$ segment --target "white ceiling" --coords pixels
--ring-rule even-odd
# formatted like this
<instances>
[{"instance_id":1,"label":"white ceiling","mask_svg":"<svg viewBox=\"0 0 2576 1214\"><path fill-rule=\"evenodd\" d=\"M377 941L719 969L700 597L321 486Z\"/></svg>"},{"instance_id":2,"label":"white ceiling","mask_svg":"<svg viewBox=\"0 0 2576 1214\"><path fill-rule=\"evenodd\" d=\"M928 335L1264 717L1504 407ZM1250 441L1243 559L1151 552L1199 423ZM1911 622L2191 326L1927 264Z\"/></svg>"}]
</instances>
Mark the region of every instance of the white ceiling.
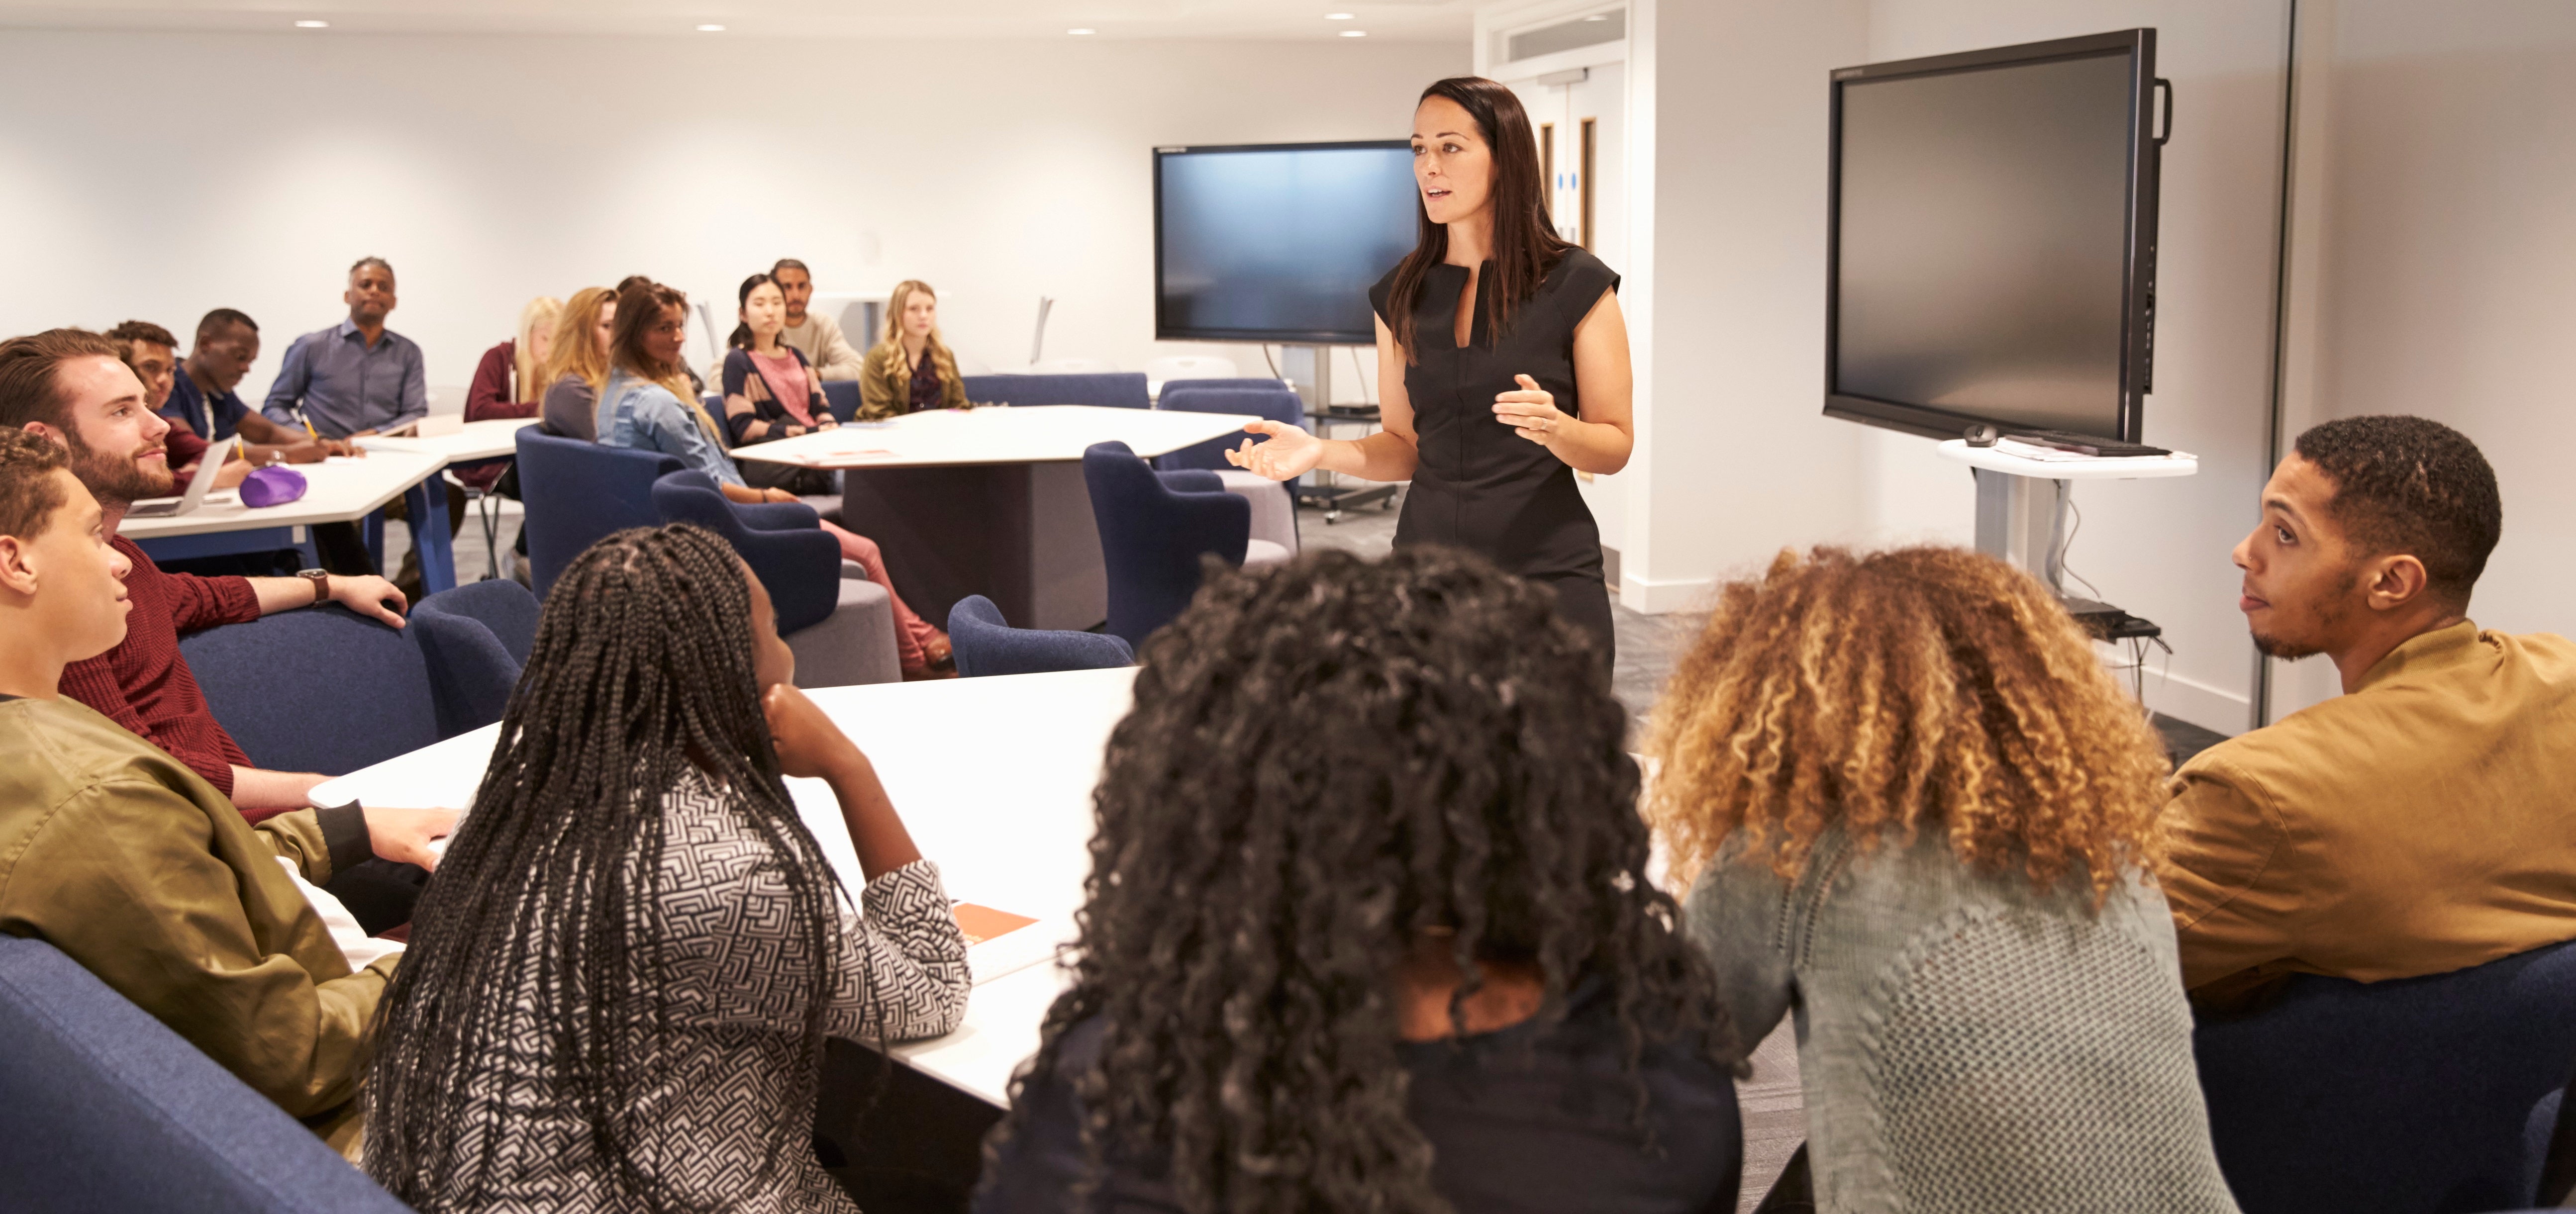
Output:
<instances>
[{"instance_id":1,"label":"white ceiling","mask_svg":"<svg viewBox=\"0 0 2576 1214\"><path fill-rule=\"evenodd\" d=\"M34 3L0 0L0 28L187 31L282 32L314 37L377 33L574 34L709 37L1067 37L1069 28L1090 28L1099 39L1182 38L1330 40L1353 28L1373 39L1460 41L1470 36L1474 0L53 0ZM329 29L297 31L298 19L328 20ZM704 22L724 24L723 35L694 32ZM1329 12L1351 12L1352 21L1326 20Z\"/></svg>"}]
</instances>

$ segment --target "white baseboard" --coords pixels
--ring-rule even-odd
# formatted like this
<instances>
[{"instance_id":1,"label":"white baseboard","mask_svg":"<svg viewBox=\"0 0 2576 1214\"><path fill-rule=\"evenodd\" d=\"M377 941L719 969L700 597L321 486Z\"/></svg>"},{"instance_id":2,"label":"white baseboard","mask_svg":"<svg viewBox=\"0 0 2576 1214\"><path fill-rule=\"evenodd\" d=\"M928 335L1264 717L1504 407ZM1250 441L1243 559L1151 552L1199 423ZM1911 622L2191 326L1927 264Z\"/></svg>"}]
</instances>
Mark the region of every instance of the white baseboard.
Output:
<instances>
[{"instance_id":1,"label":"white baseboard","mask_svg":"<svg viewBox=\"0 0 2576 1214\"><path fill-rule=\"evenodd\" d=\"M2246 732L2251 723L2251 702L2246 695L2217 688L2177 675L2159 675L2161 653L2150 648L2144 680L2144 704L2154 711L2230 737ZM2124 664L2129 660L2126 646L2116 648L2097 644L2097 651L2108 664ZM2134 686L2135 672L2123 669L2112 672L2124 691Z\"/></svg>"},{"instance_id":2,"label":"white baseboard","mask_svg":"<svg viewBox=\"0 0 2576 1214\"><path fill-rule=\"evenodd\" d=\"M1657 615L1680 611L1705 609L1716 583L1712 578L1657 580L1628 575L1621 578L1618 589L1620 605L1642 614Z\"/></svg>"}]
</instances>

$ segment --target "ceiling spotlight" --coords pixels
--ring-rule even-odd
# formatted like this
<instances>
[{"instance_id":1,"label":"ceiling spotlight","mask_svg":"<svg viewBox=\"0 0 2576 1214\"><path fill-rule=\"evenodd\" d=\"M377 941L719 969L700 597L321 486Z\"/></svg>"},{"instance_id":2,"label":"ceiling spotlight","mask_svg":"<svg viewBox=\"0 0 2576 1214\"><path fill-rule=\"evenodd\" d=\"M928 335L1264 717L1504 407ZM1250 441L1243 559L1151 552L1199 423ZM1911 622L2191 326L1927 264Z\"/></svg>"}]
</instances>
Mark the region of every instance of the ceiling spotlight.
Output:
<instances>
[{"instance_id":1,"label":"ceiling spotlight","mask_svg":"<svg viewBox=\"0 0 2576 1214\"><path fill-rule=\"evenodd\" d=\"M1582 18L1587 22L1598 22L1608 20L1610 15L1605 13L1598 13Z\"/></svg>"},{"instance_id":2,"label":"ceiling spotlight","mask_svg":"<svg viewBox=\"0 0 2576 1214\"><path fill-rule=\"evenodd\" d=\"M1362 38L1368 36L1366 30L1361 30L1353 29L1340 31L1339 36L1346 38Z\"/></svg>"},{"instance_id":3,"label":"ceiling spotlight","mask_svg":"<svg viewBox=\"0 0 2576 1214\"><path fill-rule=\"evenodd\" d=\"M1066 31L1067 35L1078 36L1087 36L1096 34L1096 30L1091 28L1071 28Z\"/></svg>"},{"instance_id":4,"label":"ceiling spotlight","mask_svg":"<svg viewBox=\"0 0 2576 1214\"><path fill-rule=\"evenodd\" d=\"M707 23L695 26L696 32L709 33L715 33L726 32L727 27L722 24Z\"/></svg>"},{"instance_id":5,"label":"ceiling spotlight","mask_svg":"<svg viewBox=\"0 0 2576 1214\"><path fill-rule=\"evenodd\" d=\"M1346 12L1338 12L1336 13L1329 13L1324 15L1325 19L1336 21L1354 20L1355 14Z\"/></svg>"},{"instance_id":6,"label":"ceiling spotlight","mask_svg":"<svg viewBox=\"0 0 2576 1214\"><path fill-rule=\"evenodd\" d=\"M319 29L328 28L329 22L322 20L306 19L304 20L297 20L293 23L296 28L307 29Z\"/></svg>"}]
</instances>

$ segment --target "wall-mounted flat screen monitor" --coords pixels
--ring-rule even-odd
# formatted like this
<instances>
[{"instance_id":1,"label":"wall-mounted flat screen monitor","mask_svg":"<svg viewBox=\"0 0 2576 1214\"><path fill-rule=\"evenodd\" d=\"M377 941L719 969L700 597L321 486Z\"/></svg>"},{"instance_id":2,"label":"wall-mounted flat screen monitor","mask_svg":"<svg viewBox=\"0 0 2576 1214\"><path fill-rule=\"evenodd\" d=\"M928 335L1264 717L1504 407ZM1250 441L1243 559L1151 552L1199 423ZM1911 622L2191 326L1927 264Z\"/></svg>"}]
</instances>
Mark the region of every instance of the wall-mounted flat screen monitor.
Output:
<instances>
[{"instance_id":1,"label":"wall-mounted flat screen monitor","mask_svg":"<svg viewBox=\"0 0 2576 1214\"><path fill-rule=\"evenodd\" d=\"M2159 163L2152 28L1839 70L1831 74L1831 171L1826 414L1937 438L1957 438L1969 424L1987 421L2008 431L2048 429L2140 442L2142 398L2149 391Z\"/></svg>"},{"instance_id":2,"label":"wall-mounted flat screen monitor","mask_svg":"<svg viewBox=\"0 0 2576 1214\"><path fill-rule=\"evenodd\" d=\"M1374 321L1366 290L1416 246L1418 205L1408 142L1376 142L1157 148L1154 156L1157 339L1302 343L1374 343Z\"/></svg>"}]
</instances>

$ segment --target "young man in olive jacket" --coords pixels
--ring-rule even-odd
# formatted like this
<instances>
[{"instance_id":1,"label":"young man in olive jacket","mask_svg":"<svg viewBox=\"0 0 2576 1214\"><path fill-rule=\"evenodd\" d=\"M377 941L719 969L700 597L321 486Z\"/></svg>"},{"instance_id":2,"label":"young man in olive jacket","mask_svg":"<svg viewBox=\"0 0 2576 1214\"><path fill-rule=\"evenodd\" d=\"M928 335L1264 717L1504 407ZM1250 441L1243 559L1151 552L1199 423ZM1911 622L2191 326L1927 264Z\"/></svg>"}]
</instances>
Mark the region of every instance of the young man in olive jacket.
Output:
<instances>
[{"instance_id":1,"label":"young man in olive jacket","mask_svg":"<svg viewBox=\"0 0 2576 1214\"><path fill-rule=\"evenodd\" d=\"M426 843L453 825L452 812L343 807L285 813L252 828L228 799L185 765L57 690L63 666L114 647L127 632L126 560L108 541L99 504L68 469L64 448L43 437L0 427L0 932L46 940L354 1159L359 1134L356 1093L370 1020L396 959L388 955L356 973L280 862L283 857L315 885L373 854L434 865Z\"/></svg>"}]
</instances>

